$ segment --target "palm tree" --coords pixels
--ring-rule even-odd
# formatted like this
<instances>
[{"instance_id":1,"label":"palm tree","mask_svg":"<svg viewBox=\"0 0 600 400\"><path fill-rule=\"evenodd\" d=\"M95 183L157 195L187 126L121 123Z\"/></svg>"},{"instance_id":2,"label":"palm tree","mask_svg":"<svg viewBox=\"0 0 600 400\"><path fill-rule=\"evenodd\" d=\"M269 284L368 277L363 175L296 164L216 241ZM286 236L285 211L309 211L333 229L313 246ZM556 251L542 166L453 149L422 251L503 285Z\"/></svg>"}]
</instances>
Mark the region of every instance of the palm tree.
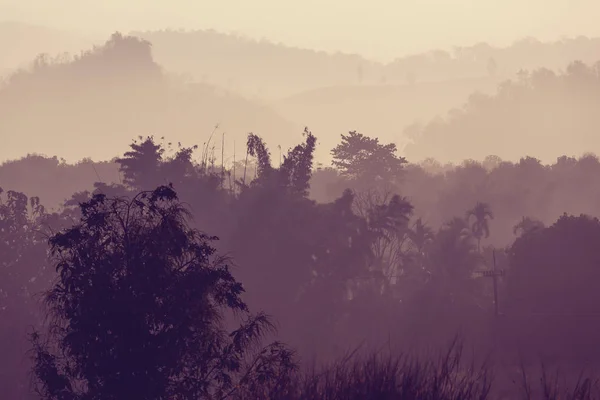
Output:
<instances>
[{"instance_id":1,"label":"palm tree","mask_svg":"<svg viewBox=\"0 0 600 400\"><path fill-rule=\"evenodd\" d=\"M443 224L441 230L447 231L452 233L456 237L463 240L473 234L469 228L467 220L459 217L455 217Z\"/></svg>"},{"instance_id":2,"label":"palm tree","mask_svg":"<svg viewBox=\"0 0 600 400\"><path fill-rule=\"evenodd\" d=\"M493 214L491 209L488 203L477 202L475 206L471 209L467 211L466 216L467 222L470 222L472 218L474 220L471 226L471 231L473 235L477 240L477 244L478 252L481 252L480 243L482 238L488 238L490 233L489 224L489 220L494 219Z\"/></svg>"},{"instance_id":3,"label":"palm tree","mask_svg":"<svg viewBox=\"0 0 600 400\"><path fill-rule=\"evenodd\" d=\"M374 257L374 266L375 270L387 277L385 282L395 280L394 277L401 267L402 263L406 256L404 244L406 243L408 224L414 208L407 198L397 195L393 195L388 203L378 204L374 204L367 212L367 216L368 227L373 240L372 245Z\"/></svg>"},{"instance_id":4,"label":"palm tree","mask_svg":"<svg viewBox=\"0 0 600 400\"><path fill-rule=\"evenodd\" d=\"M435 232L423 222L421 218L418 218L411 228L407 229L406 234L411 249L407 260L412 267L403 271L406 273L411 272L404 279L408 285L415 286L415 283L425 283L430 277L430 272L427 264L427 260L429 249L435 238Z\"/></svg>"},{"instance_id":5,"label":"palm tree","mask_svg":"<svg viewBox=\"0 0 600 400\"><path fill-rule=\"evenodd\" d=\"M513 232L516 236L520 236L537 231L544 228L545 226L542 222L534 218L528 217L523 216L520 222L516 224L513 228Z\"/></svg>"},{"instance_id":6,"label":"palm tree","mask_svg":"<svg viewBox=\"0 0 600 400\"><path fill-rule=\"evenodd\" d=\"M431 282L435 288L437 301L447 305L458 301L464 304L471 302L476 290L475 281L471 279L472 272L476 268L480 258L476 251L474 239L467 221L459 217L454 217L440 228L430 246L428 252L428 263L431 269Z\"/></svg>"}]
</instances>

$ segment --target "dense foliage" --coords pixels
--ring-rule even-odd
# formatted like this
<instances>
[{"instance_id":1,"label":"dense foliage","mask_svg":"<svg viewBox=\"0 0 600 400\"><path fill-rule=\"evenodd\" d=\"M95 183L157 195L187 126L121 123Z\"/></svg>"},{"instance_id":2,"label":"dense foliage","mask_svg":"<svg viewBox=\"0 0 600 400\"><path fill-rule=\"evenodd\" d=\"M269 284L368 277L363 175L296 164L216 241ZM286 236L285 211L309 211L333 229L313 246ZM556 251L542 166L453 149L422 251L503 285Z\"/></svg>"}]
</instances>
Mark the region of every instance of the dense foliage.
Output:
<instances>
[{"instance_id":1,"label":"dense foliage","mask_svg":"<svg viewBox=\"0 0 600 400\"><path fill-rule=\"evenodd\" d=\"M257 389L250 386L259 384L266 386L273 380L283 380L294 368L290 352L277 342L253 355L252 347L272 325L264 315L251 316L240 296L244 288L230 273L225 259L216 255L209 242L215 239L187 227L188 214L178 201L174 190L163 186L151 192L142 192L130 200L116 198L110 199L100 193L80 205L81 223L50 237L51 252L59 277L45 297L51 318L49 337L44 341L37 332L33 334L35 373L40 383L38 390L43 399L181 399L224 398L236 392ZM223 329L221 319L224 308L243 315L243 324L230 334Z\"/></svg>"},{"instance_id":2,"label":"dense foliage","mask_svg":"<svg viewBox=\"0 0 600 400\"><path fill-rule=\"evenodd\" d=\"M123 175L123 184L96 182L94 192L76 192L57 214L47 214L35 198L26 214L27 196L10 191L2 216L8 229L1 230L5 243L21 243L3 249L4 271L10 272L15 262L21 262L19 281L3 280L4 301L32 312L31 323L38 326L27 296L13 292L30 280L29 275L48 271L44 244L22 228L45 222L40 232L55 229L50 242L58 275L47 298L55 327L48 342L36 335L38 376L48 380L48 371L64 378L63 385L76 396L128 392L129 382L151 378L152 384L136 383L155 391L148 398L182 390L177 380L180 355L195 349L190 362L220 363L227 340L207 357L193 344L194 332L169 340L153 331L179 314L160 311L164 305L183 312L186 308L177 304L196 304L197 315L214 316L206 311L228 298L227 306L246 311L245 304L273 315L280 336L306 360L317 354L322 360L335 358L360 341L395 346L442 344L458 330L482 350L495 343L507 349L530 345L530 335L563 318L575 318L576 312L594 313L593 269L599 231L591 217L563 217L546 225L533 217L506 220L506 203L488 202L483 198L463 203L462 210L436 228L401 190L416 176L445 183L446 189L464 187L463 200L479 193L475 189L470 195L465 184L473 185L507 175L539 181L568 174L585 173L598 165L594 158L560 161L550 168L527 158L517 165L501 163L490 169L471 164L434 176L396 156L394 148L352 131L333 152L343 170L313 171L313 160L316 138L306 129L303 142L282 156L280 166L274 166L266 143L254 133L248 136L247 156L235 173L207 162L203 154L196 163L193 148L180 147L174 154L150 137L132 143L130 151L115 160ZM584 360L597 325L591 322L570 326L569 332L557 330L544 341L536 341L536 349L559 360ZM167 381L146 374L140 358L131 364L112 348L157 348L142 358L156 370L176 370ZM476 278L477 271L494 268L507 271L498 286L502 322L494 321L494 295L490 278ZM317 202L309 198L309 184L329 176L331 193L346 187L332 202ZM238 266L229 273L220 259L210 264L210 254L215 250L233 255ZM196 260L198 278L173 272L184 259ZM173 182L183 205L187 204L195 219L189 221L171 189L153 190L163 182ZM96 346L105 363L118 363L119 368L103 368L97 360L85 358ZM226 390L226 381L209 382L190 391ZM218 235L222 240L211 245L198 229ZM504 244L493 246L495 235L504 226L504 237ZM51 398L58 388L47 384L40 390ZM243 282L248 291L241 301L236 281ZM177 356L169 360L159 355L169 347ZM581 339L568 347L559 344L575 335ZM193 284L214 274L213 284ZM158 292L166 296L163 305L154 304ZM87 339L77 327L89 322ZM41 280L38 290L49 285L48 277ZM199 323L182 315L178 322ZM542 274L553 274L554 280L536 278ZM139 330L134 341L125 332ZM563 244L579 259L562 251ZM109 375L123 368L122 377ZM37 246L37 253L22 246ZM373 179L392 171L385 179ZM564 269L571 262L578 268ZM91 380L81 387L83 378Z\"/></svg>"}]
</instances>

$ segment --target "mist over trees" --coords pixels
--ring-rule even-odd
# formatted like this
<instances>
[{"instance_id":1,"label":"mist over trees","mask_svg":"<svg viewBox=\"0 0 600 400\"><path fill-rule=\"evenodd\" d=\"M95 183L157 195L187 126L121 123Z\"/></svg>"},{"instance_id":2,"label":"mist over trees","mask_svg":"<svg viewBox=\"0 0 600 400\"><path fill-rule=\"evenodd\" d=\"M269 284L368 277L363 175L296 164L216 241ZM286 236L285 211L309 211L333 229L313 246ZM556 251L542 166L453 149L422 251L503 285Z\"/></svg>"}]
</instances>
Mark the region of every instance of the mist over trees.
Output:
<instances>
[{"instance_id":1,"label":"mist over trees","mask_svg":"<svg viewBox=\"0 0 600 400\"><path fill-rule=\"evenodd\" d=\"M453 120L457 104L470 108L483 106L481 98L496 97L498 90L508 97L517 95L501 87L518 85L526 77L518 71L539 71L562 77L570 64L578 60L590 66L597 62L598 38L567 38L554 42L540 42L529 37L502 49L482 43L401 57L387 64L377 63L355 55L324 53L209 31L167 31L133 32L132 36L147 40L135 44L125 36L117 47L124 49L122 61L105 57L89 57L90 53L104 54L105 38L95 39L95 51L84 50L86 63L74 63L74 57L63 53L79 54L68 44L61 50L52 45L34 63L24 54L20 66L31 64L29 73L12 69L28 85L16 85L6 93L2 128L6 126L7 138L48 132L27 149L19 147L20 141L10 142L11 154L0 155L5 161L33 152L64 157L71 161L77 160L55 137L70 139L68 143L77 143L79 132L85 131L88 137L106 137L85 156L105 160L112 156L109 145L122 147L139 134L164 134L175 130L181 139L200 143L197 137L206 137L217 123L229 137L228 158L233 156L233 140L240 149L248 131L260 132L265 139L284 148L293 146L293 133L307 126L320 134L316 157L322 162L330 162L328 150L336 145L339 134L356 130L396 143L401 151L416 137L441 134L421 134L423 130L440 130L438 117ZM539 108L523 115L512 115L513 126L507 128L508 120L503 120L481 131L477 138L462 138L471 127L454 126L444 140L453 140L447 151L432 147L436 139L424 137L405 151L413 162L432 156L442 162L481 159L491 153L516 162L525 153L551 163L561 154L563 142L553 143L545 153L534 146L538 136L526 140L527 151L520 153L502 143L489 145L507 129L519 129L538 132L571 129L567 123L549 126L542 125L545 119L528 118L562 105L535 96L521 101L537 102ZM135 79L118 87L103 84L117 76L130 76L133 61L143 71L161 66L161 79ZM580 97L565 107L586 121L585 109L593 108L596 100ZM579 144L570 142L565 154L580 156L585 145L596 145L592 139ZM43 91L34 91L39 79L55 82ZM488 150L479 153L472 144L485 139ZM511 113L506 105L496 104L498 114ZM8 24L7 32L27 32L27 27L15 28ZM468 99L476 91L485 95ZM89 49L90 44L82 44L79 49ZM576 92L568 95L578 97L577 87L572 87ZM38 118L27 118L33 111ZM73 67L81 72L69 74ZM143 56L151 50L152 57Z\"/></svg>"},{"instance_id":2,"label":"mist over trees","mask_svg":"<svg viewBox=\"0 0 600 400\"><path fill-rule=\"evenodd\" d=\"M97 159L111 159L113 146L126 146L130 137L136 137L142 132L167 132L172 130L181 132L183 140L209 134L217 124L227 130L230 140L238 139L241 149L247 129L261 131L268 138L282 137L281 145L288 145L285 140L294 130L294 125L267 108L210 85L200 84L187 85L164 71L153 59L150 43L141 39L116 33L103 45L74 56L51 57L41 54L29 68L19 70L8 76L0 89L0 116L3 120L0 131L4 141L0 157L11 159L17 154L37 153L58 154L68 159L78 159L76 150L85 142L94 142L93 150L87 156ZM20 137L36 136L35 141L26 146Z\"/></svg>"},{"instance_id":3,"label":"mist over trees","mask_svg":"<svg viewBox=\"0 0 600 400\"><path fill-rule=\"evenodd\" d=\"M41 326L42 320L35 302L28 300L30 278L35 275L38 291L52 283L58 291L74 273L88 274L84 263L96 248L98 279L109 278L108 264L121 268L120 257L130 257L118 246L109 252L106 244L126 240L120 224L126 212L131 215L141 252L131 250L148 261L132 261L131 268L167 265L169 251L187 247L176 243L179 234L153 233L155 229L185 229L177 200L190 209L189 229L216 234L221 239L205 248L235 257L231 275L245 287L244 301L253 310L263 310L274 318L279 336L304 359L332 360L362 341L376 347L385 344L394 348L442 345L459 330L477 349L505 349L504 363L517 348L533 346L531 332L542 332L563 319L581 318L563 330L555 328L525 354L551 354L553 363L590 363L589 347L596 333L591 307L596 292L593 287L594 231L599 223L592 217L562 216L564 209L548 215L545 228L535 214L525 215L525 211L542 210L540 199L572 199L574 174L594 175L599 163L595 158L565 159L550 167L530 159L486 167L473 162L436 175L397 156L395 147L354 131L342 136L339 145L331 151L336 162L332 170L314 170L315 135L305 129L302 142L282 155L281 161L273 157L266 142L254 134L248 135L246 153L256 166L256 171L223 169L206 164L202 148L182 147L171 153L151 136L133 142L123 156L115 158L123 183L95 182L93 191L75 193L56 214L43 209L38 200L16 192L5 193L3 243L21 243L21 248L11 244L3 251L4 271L18 271L10 280L4 280L8 309L21 310L10 318L17 323ZM50 397L58 381L47 373L74 374L75 364L54 358L59 354L39 341L36 372L45 384L41 391ZM497 267L507 272L499 283L501 322L495 319L490 279L473 277L478 271L493 268L494 251ZM331 200L316 202L309 198L310 183L328 177ZM424 200L431 199L431 188L437 188L440 204L420 205L407 192L416 179L420 179ZM536 197L535 192L518 192L519 185L538 187L552 178L555 196ZM56 233L50 240L53 258L48 261L42 234L50 228ZM135 286L139 271L128 277L115 270L117 279L134 279L124 287ZM109 294L107 283L96 288L95 300ZM9 365L17 365L24 354L13 350ZM166 188L151 192L163 182L172 182L178 193ZM56 345L73 346L68 336L58 336ZM113 295L136 296L137 290L120 292L120 282ZM131 383L114 381L113 390L122 390ZM101 368L89 379L105 382ZM555 280L539 280L538 275L554 273ZM558 243L566 245L577 257L565 254ZM562 343L575 335L580 339L566 347ZM173 241L152 242L163 235L173 237ZM58 280L51 260L60 261ZM589 215L597 214L596 204L590 201ZM573 261L582 270L563 269ZM579 203L572 205L574 214L583 213ZM102 313L119 306L110 306L103 300ZM18 377L27 369L8 369ZM60 291L46 299L59 302ZM176 390L167 383L159 390ZM84 163L70 168L83 169L90 166ZM24 383L11 390L26 391ZM576 309L588 313L577 318ZM437 209L439 222L431 221ZM508 186L504 195L495 191ZM521 208L532 201L531 209ZM581 231L581 239L571 232ZM110 390L102 384L97 390ZM548 246L559 253L548 253Z\"/></svg>"},{"instance_id":4,"label":"mist over trees","mask_svg":"<svg viewBox=\"0 0 600 400\"><path fill-rule=\"evenodd\" d=\"M393 85L410 83L409 76L414 76L414 82L432 82L484 77L488 75L498 75L502 80L511 77L521 69L535 69L543 67L556 71L563 70L574 60L590 63L596 62L600 44L600 39L587 37L565 38L555 42L541 42L533 38L525 38L507 47L495 47L483 42L468 46L457 46L450 50L437 49L422 53L399 57L388 63L375 62L353 54L329 54L325 52L291 47L263 40L254 40L238 35L221 33L211 30L165 30L161 31L136 31L130 33L154 43L156 60L171 71L190 74L195 81L206 81L225 87L232 85L242 94L270 98L280 98L322 87L359 84L372 85L388 84ZM490 60L494 60L494 72L490 73ZM241 62L245 67L240 70L235 65Z\"/></svg>"},{"instance_id":5,"label":"mist over trees","mask_svg":"<svg viewBox=\"0 0 600 400\"><path fill-rule=\"evenodd\" d=\"M516 159L527 153L546 161L554 160L564 155L582 155L598 147L597 134L598 118L595 108L599 101L598 93L599 77L598 73L599 63L587 65L578 60L570 64L563 73L556 73L544 68L531 71L521 71L517 79L503 82L495 95L473 94L462 107L450 111L447 117L434 120L422 126L414 127L411 131L415 142L406 147L406 154L413 159L434 158L458 162L464 159L482 159L490 153L506 159Z\"/></svg>"},{"instance_id":6,"label":"mist over trees","mask_svg":"<svg viewBox=\"0 0 600 400\"><path fill-rule=\"evenodd\" d=\"M572 375L598 366L596 344L600 329L596 283L600 240L599 161L595 154L597 65L573 60L564 73L539 68L499 85L496 95L473 94L462 110L452 111L450 117L407 128L414 143L406 148L384 135L354 128L335 133L296 128L271 109L208 83L192 84L170 74L162 61L155 61L152 41L116 33L104 44L70 58L38 57L30 67L11 74L0 89L2 149L22 155L0 165L0 391L11 399L298 399L423 398L427 399L558 398L555 387L543 373L539 392L531 393L529 369L541 358L549 368L562 367L570 383L559 386L572 399L598 398L593 381ZM526 40L502 51L482 45L460 50L461 57L438 53L432 58L396 60L398 76L412 73L412 61L433 81L437 66L446 73L485 74L488 84L501 79L513 54L593 48L595 41L581 38L549 45ZM331 65L355 62L351 56L332 56L208 33L158 32L153 40L189 38L188 51L198 39L221 44L230 52L248 48L258 70L266 54L293 53ZM360 62L347 69L352 85L363 89L374 76L372 65ZM63 154L81 154L85 147L97 160L65 161ZM284 58L274 82L295 71ZM322 75L319 82L297 79L298 86L323 85L333 76ZM449 345L449 349L433 362L427 351ZM497 370L496 377L481 361L487 354ZM405 89L420 86L416 72ZM547 56L549 69L563 60ZM219 69L219 59L202 64ZM462 344L478 356L464 356ZM318 97L329 90L320 88L310 95ZM27 372L33 372L34 395Z\"/></svg>"}]
</instances>

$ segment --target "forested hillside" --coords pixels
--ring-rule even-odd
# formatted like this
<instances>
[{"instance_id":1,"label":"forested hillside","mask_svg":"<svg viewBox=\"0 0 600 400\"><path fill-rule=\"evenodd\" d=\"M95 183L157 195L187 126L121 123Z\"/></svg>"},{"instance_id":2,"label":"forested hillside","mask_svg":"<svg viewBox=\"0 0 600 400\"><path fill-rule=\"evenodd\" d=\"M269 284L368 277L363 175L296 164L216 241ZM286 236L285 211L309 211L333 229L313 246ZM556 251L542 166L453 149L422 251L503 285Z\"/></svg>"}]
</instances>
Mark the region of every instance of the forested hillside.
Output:
<instances>
[{"instance_id":1,"label":"forested hillside","mask_svg":"<svg viewBox=\"0 0 600 400\"><path fill-rule=\"evenodd\" d=\"M462 107L453 109L443 118L435 119L421 126L413 126L408 129L415 143L406 148L406 155L415 160L429 158L459 162L465 159L482 159L488 155L496 155L504 159L516 160L524 155L531 155L550 163L562 155L580 156L588 152L598 152L600 145L597 133L600 127L600 122L596 110L600 103L598 88L600 87L599 63L587 64L577 61L570 64L564 73L556 73L544 68L531 71L523 71L516 79L507 81L500 85L496 94L474 93Z\"/></svg>"},{"instance_id":2,"label":"forested hillside","mask_svg":"<svg viewBox=\"0 0 600 400\"><path fill-rule=\"evenodd\" d=\"M495 47L486 43L458 46L453 49L440 49L399 57L389 63L374 62L354 54L330 54L313 50L296 48L263 40L259 41L232 34L225 34L209 30L185 31L166 30L162 31L132 32L132 35L144 38L153 43L157 62L174 72L187 73L195 80L208 82L240 92L246 95L274 99L329 86L389 84L396 85L410 83L452 81L491 76L503 79L512 77L521 69L535 69L543 67L556 71L563 70L575 59L591 64L600 58L600 39L583 37L567 38L554 42L541 42L531 38L526 38L506 47Z\"/></svg>"},{"instance_id":3,"label":"forested hillside","mask_svg":"<svg viewBox=\"0 0 600 400\"><path fill-rule=\"evenodd\" d=\"M183 141L205 142L218 122L217 136L225 132L227 158L233 158L234 139L240 145L247 131L257 132L286 149L293 144L295 133L308 126L319 134L322 146L315 155L323 162L329 162L328 153L320 149L332 148L339 134L355 129L383 140L396 142L402 151L409 142L405 155L414 161L432 157L444 162L483 158L491 154L515 161L525 153L551 163L561 153L578 156L595 148L594 139L585 130L594 131L594 116L587 111L593 109L596 99L587 92L592 87L598 40L581 37L553 43L524 40L506 48L496 48L483 44L458 48L451 52L436 51L398 59L387 65L372 62L355 55L323 53L208 31L136 32L149 41L111 39L107 44L74 56L39 56L29 69L21 70L8 77L0 92L4 124L12 153L2 158L7 159L30 152L59 154L72 160L68 147L77 142L76 133L85 130L88 137L102 136L104 140L81 157L109 159L108 143L125 146L128 137L176 130ZM33 147L24 150L13 140L21 135L37 137ZM498 138L512 134L522 147L517 148ZM477 121L486 120L486 112L496 119L492 126L479 126ZM132 79L125 78L144 70L161 70L153 76L143 74ZM563 131L579 138L563 144ZM574 81L590 79L581 92ZM547 141L544 151L537 146L541 136ZM549 115L553 116L553 123L545 123ZM113 47L128 50L108 52ZM280 93L269 92L269 85ZM71 143L65 149L63 141Z\"/></svg>"},{"instance_id":4,"label":"forested hillside","mask_svg":"<svg viewBox=\"0 0 600 400\"><path fill-rule=\"evenodd\" d=\"M284 120L266 106L246 100L232 93L207 84L187 84L173 77L153 60L150 43L137 38L115 34L104 44L74 57L58 58L40 55L30 68L20 70L11 75L0 88L0 134L3 138L3 146L0 150L0 158L5 160L29 153L57 154L72 161L85 157L102 160L111 159L114 146L123 146L139 135L155 132L181 131L181 141L207 140L219 124L218 136L226 132L228 144L233 148L233 142L237 137L240 147L248 131L259 131L266 137L279 142L284 146L291 145L290 134L301 129Z\"/></svg>"}]
</instances>

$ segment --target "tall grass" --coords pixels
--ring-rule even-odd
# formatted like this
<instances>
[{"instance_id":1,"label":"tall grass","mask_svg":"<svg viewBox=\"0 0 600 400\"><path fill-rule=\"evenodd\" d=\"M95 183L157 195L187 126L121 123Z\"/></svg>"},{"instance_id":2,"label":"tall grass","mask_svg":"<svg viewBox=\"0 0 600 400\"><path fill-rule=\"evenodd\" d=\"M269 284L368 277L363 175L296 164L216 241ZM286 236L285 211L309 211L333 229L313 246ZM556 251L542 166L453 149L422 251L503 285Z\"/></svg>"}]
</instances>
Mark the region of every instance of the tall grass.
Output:
<instances>
[{"instance_id":1,"label":"tall grass","mask_svg":"<svg viewBox=\"0 0 600 400\"><path fill-rule=\"evenodd\" d=\"M374 354L364 357L353 355L318 370L314 369L299 373L282 385L277 381L269 386L264 386L253 393L244 393L239 399L292 400L387 400L397 399L444 400L466 400L477 399L482 400L488 398L491 387L491 375L485 364L476 368L474 363L466 364L462 362L462 345L455 341L448 350L435 359L425 360L403 354L395 356Z\"/></svg>"},{"instance_id":2,"label":"tall grass","mask_svg":"<svg viewBox=\"0 0 600 400\"><path fill-rule=\"evenodd\" d=\"M581 375L572 381L558 371L551 374L543 363L539 372L530 377L523 362L518 369L518 373L507 381L497 382L488 361L478 365L472 360L464 361L462 343L455 339L446 351L435 357L423 357L374 353L367 356L361 356L355 352L329 365L306 370L260 384L237 394L235 400L458 400L539 400L587 400L600 399L600 381Z\"/></svg>"},{"instance_id":3,"label":"tall grass","mask_svg":"<svg viewBox=\"0 0 600 400\"><path fill-rule=\"evenodd\" d=\"M574 381L558 368L552 372L542 363L540 368L540 372L535 374L538 378L539 382L537 384L533 382L526 369L523 363L521 363L520 370L521 378L520 380L521 398L529 400L539 399L548 400L591 400L600 399L600 380L585 376L581 371Z\"/></svg>"}]
</instances>

